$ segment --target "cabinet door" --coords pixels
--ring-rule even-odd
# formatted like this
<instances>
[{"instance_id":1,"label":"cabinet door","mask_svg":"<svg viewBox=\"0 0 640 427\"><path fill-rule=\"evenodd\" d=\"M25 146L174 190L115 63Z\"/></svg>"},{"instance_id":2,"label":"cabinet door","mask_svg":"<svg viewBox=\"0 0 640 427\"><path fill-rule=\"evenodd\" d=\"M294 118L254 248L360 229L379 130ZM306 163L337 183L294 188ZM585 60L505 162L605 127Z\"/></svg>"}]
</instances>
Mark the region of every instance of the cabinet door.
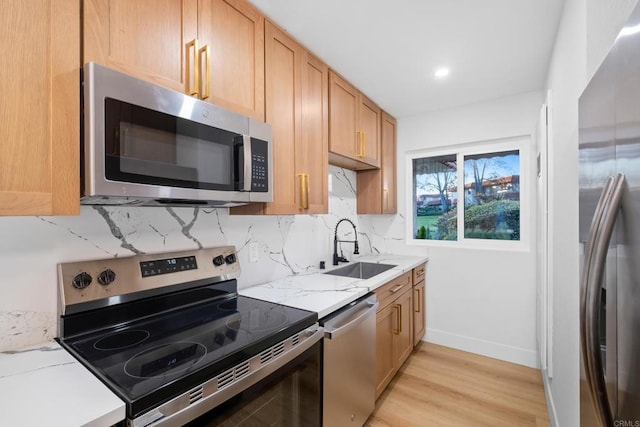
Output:
<instances>
[{"instance_id":1,"label":"cabinet door","mask_svg":"<svg viewBox=\"0 0 640 427\"><path fill-rule=\"evenodd\" d=\"M359 94L356 88L334 73L329 71L329 148L330 152L355 160L358 156L359 130L357 127L357 120L359 105L358 98Z\"/></svg>"},{"instance_id":2,"label":"cabinet door","mask_svg":"<svg viewBox=\"0 0 640 427\"><path fill-rule=\"evenodd\" d=\"M265 120L264 39L264 16L247 2L242 0L198 0L198 38L202 46L209 46L211 58L202 58L202 62L209 61L210 69L208 82L211 102L242 114L261 120Z\"/></svg>"},{"instance_id":3,"label":"cabinet door","mask_svg":"<svg viewBox=\"0 0 640 427\"><path fill-rule=\"evenodd\" d=\"M396 311L396 328L394 331L394 350L395 370L399 369L412 352L413 348L413 328L412 330L413 319L412 290L409 289L397 298L397 299L392 305Z\"/></svg>"},{"instance_id":4,"label":"cabinet door","mask_svg":"<svg viewBox=\"0 0 640 427\"><path fill-rule=\"evenodd\" d=\"M381 169L359 171L357 179L357 213L362 214L391 214L397 212L396 169L396 123L395 119L383 111L381 117L380 133L381 139Z\"/></svg>"},{"instance_id":5,"label":"cabinet door","mask_svg":"<svg viewBox=\"0 0 640 427\"><path fill-rule=\"evenodd\" d=\"M425 281L423 280L414 286L413 287L413 324L414 332L413 345L415 346L420 342L424 335L426 330L425 293Z\"/></svg>"},{"instance_id":6,"label":"cabinet door","mask_svg":"<svg viewBox=\"0 0 640 427\"><path fill-rule=\"evenodd\" d=\"M396 368L394 352L394 333L397 315L397 310L392 303L377 312L376 317L376 398L380 396L393 377L396 372Z\"/></svg>"},{"instance_id":7,"label":"cabinet door","mask_svg":"<svg viewBox=\"0 0 640 427\"><path fill-rule=\"evenodd\" d=\"M74 0L3 1L3 9L0 15L0 67L2 74L0 81L0 122L0 215L62 215L79 213L79 125L80 13L79 3Z\"/></svg>"},{"instance_id":8,"label":"cabinet door","mask_svg":"<svg viewBox=\"0 0 640 427\"><path fill-rule=\"evenodd\" d=\"M186 44L197 37L197 0L85 0L83 4L83 62L91 61L164 86L182 92L187 92L194 82L187 82L188 62L194 65L193 51L187 53Z\"/></svg>"},{"instance_id":9,"label":"cabinet door","mask_svg":"<svg viewBox=\"0 0 640 427\"><path fill-rule=\"evenodd\" d=\"M273 186L274 202L265 205L265 214L293 214L301 211L301 193L305 184L304 177L299 178L297 174L301 173L296 166L296 158L300 156L299 149L301 138L301 85L300 72L304 50L281 30L269 22L265 22L266 108L266 120L272 127L273 161L274 184Z\"/></svg>"},{"instance_id":10,"label":"cabinet door","mask_svg":"<svg viewBox=\"0 0 640 427\"><path fill-rule=\"evenodd\" d=\"M360 151L359 156L361 161L375 167L380 167L380 123L381 111L379 107L361 93L359 99L359 117L360 145Z\"/></svg>"},{"instance_id":11,"label":"cabinet door","mask_svg":"<svg viewBox=\"0 0 640 427\"><path fill-rule=\"evenodd\" d=\"M301 172L308 174L308 207L304 212L310 214L328 214L328 133L329 129L328 120L328 67L322 62L306 51L302 68L302 138L298 161L301 166Z\"/></svg>"},{"instance_id":12,"label":"cabinet door","mask_svg":"<svg viewBox=\"0 0 640 427\"><path fill-rule=\"evenodd\" d=\"M397 183L396 178L397 174L396 167L396 120L385 112L382 112L381 117L381 171L382 201L381 212L385 214L393 214L397 213Z\"/></svg>"}]
</instances>

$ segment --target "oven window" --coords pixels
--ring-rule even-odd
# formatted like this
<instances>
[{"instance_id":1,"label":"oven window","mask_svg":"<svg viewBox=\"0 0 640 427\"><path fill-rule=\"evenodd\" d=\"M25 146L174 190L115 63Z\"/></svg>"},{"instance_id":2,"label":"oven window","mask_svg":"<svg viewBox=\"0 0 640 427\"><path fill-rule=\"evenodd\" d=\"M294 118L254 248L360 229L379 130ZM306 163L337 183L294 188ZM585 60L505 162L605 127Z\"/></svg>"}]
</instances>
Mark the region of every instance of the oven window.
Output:
<instances>
[{"instance_id":1,"label":"oven window","mask_svg":"<svg viewBox=\"0 0 640 427\"><path fill-rule=\"evenodd\" d=\"M268 377L186 425L190 427L213 426L223 427L240 426L265 426L282 427L297 426L312 427L321 425L321 340L303 354Z\"/></svg>"},{"instance_id":2,"label":"oven window","mask_svg":"<svg viewBox=\"0 0 640 427\"><path fill-rule=\"evenodd\" d=\"M234 189L234 143L241 140L241 135L116 100L107 97L105 101L106 126L105 131L105 177L110 180L155 185L229 191Z\"/></svg>"}]
</instances>

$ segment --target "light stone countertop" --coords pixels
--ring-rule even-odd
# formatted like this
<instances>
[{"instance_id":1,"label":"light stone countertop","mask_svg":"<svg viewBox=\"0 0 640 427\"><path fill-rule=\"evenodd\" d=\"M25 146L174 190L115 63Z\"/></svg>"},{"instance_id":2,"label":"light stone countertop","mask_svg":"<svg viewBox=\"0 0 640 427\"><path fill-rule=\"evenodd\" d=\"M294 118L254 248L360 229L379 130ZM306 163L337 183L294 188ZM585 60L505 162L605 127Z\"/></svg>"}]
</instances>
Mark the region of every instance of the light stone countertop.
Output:
<instances>
[{"instance_id":1,"label":"light stone countertop","mask_svg":"<svg viewBox=\"0 0 640 427\"><path fill-rule=\"evenodd\" d=\"M359 261L394 265L396 266L369 279L363 280L318 273L303 275L292 275L285 278L239 290L239 294L247 296L311 311L317 312L320 319L340 308L401 275L428 261L426 257L407 256L388 254L387 255L365 256L351 260L351 264ZM345 266L349 263L342 263L338 266L327 266L327 271Z\"/></svg>"},{"instance_id":2,"label":"light stone countertop","mask_svg":"<svg viewBox=\"0 0 640 427\"><path fill-rule=\"evenodd\" d=\"M125 404L118 398L90 372L56 342L48 342L40 345L12 351L0 352L0 426L59 426L63 427L82 426L110 426L125 419Z\"/></svg>"}]
</instances>

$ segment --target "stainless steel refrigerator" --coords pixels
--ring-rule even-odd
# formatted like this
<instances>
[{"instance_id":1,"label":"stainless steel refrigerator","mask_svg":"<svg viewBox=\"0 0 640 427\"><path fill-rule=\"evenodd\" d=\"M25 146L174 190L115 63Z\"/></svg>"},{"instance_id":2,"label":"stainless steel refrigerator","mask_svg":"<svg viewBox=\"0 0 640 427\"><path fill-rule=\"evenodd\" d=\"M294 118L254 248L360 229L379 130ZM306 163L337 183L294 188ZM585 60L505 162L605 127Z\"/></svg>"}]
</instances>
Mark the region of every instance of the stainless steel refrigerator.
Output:
<instances>
[{"instance_id":1,"label":"stainless steel refrigerator","mask_svg":"<svg viewBox=\"0 0 640 427\"><path fill-rule=\"evenodd\" d=\"M581 370L580 387L580 422L582 426L640 426L640 5L625 25L608 55L580 97L579 106L580 258L581 263L580 294Z\"/></svg>"}]
</instances>

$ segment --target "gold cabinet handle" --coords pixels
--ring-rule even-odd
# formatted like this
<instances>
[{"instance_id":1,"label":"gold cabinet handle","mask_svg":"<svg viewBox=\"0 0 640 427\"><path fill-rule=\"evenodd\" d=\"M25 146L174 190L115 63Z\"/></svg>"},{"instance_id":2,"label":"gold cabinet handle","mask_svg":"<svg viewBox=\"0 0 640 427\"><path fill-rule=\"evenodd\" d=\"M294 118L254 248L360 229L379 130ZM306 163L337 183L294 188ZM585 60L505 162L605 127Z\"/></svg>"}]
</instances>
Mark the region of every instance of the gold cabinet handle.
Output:
<instances>
[{"instance_id":1,"label":"gold cabinet handle","mask_svg":"<svg viewBox=\"0 0 640 427\"><path fill-rule=\"evenodd\" d=\"M304 173L300 173L296 176L300 178L300 192L299 209L305 209L305 188L306 190L305 181L305 175Z\"/></svg>"},{"instance_id":2,"label":"gold cabinet handle","mask_svg":"<svg viewBox=\"0 0 640 427\"><path fill-rule=\"evenodd\" d=\"M192 96L199 95L199 58L198 43L197 39L194 39L186 44L187 65L186 76L186 81L187 93ZM193 64L190 60L190 50L193 46ZM190 80L191 81L191 73L193 73L193 88L191 88Z\"/></svg>"},{"instance_id":3,"label":"gold cabinet handle","mask_svg":"<svg viewBox=\"0 0 640 427\"><path fill-rule=\"evenodd\" d=\"M309 174L305 174L306 182L306 190L305 205L305 209L309 209L310 205L310 201L309 203L310 197L310 176Z\"/></svg>"},{"instance_id":4,"label":"gold cabinet handle","mask_svg":"<svg viewBox=\"0 0 640 427\"><path fill-rule=\"evenodd\" d=\"M401 329L401 305L399 304L394 304L393 307L394 310L398 310L396 312L396 322L397 326L393 332L395 333L393 334L400 334L402 330Z\"/></svg>"},{"instance_id":5,"label":"gold cabinet handle","mask_svg":"<svg viewBox=\"0 0 640 427\"><path fill-rule=\"evenodd\" d=\"M362 145L361 137L361 131L356 131L356 156L358 157L362 156L360 155L361 151L361 143Z\"/></svg>"},{"instance_id":6,"label":"gold cabinet handle","mask_svg":"<svg viewBox=\"0 0 640 427\"><path fill-rule=\"evenodd\" d=\"M202 63L201 57L203 53L205 55L204 64L205 64L204 81L203 88L204 86L204 94L200 94L202 100L206 99L210 97L210 49L208 44L198 50L198 55L199 67Z\"/></svg>"},{"instance_id":7,"label":"gold cabinet handle","mask_svg":"<svg viewBox=\"0 0 640 427\"><path fill-rule=\"evenodd\" d=\"M365 155L366 149L366 145L365 132L363 131L357 131L357 157L364 157Z\"/></svg>"},{"instance_id":8,"label":"gold cabinet handle","mask_svg":"<svg viewBox=\"0 0 640 427\"><path fill-rule=\"evenodd\" d=\"M385 188L386 189L383 189L384 207L384 213L388 212L389 208L388 209L389 203L389 190Z\"/></svg>"},{"instance_id":9,"label":"gold cabinet handle","mask_svg":"<svg viewBox=\"0 0 640 427\"><path fill-rule=\"evenodd\" d=\"M304 209L309 209L310 179L309 174L304 173L300 173L296 176L300 178L300 194L299 209L303 210Z\"/></svg>"},{"instance_id":10,"label":"gold cabinet handle","mask_svg":"<svg viewBox=\"0 0 640 427\"><path fill-rule=\"evenodd\" d=\"M421 293L421 289L415 289L415 291L417 294L417 298L414 298L414 311L419 313L420 312L422 311L421 304L422 304ZM417 309L416 307L416 303L415 305L416 299L418 304Z\"/></svg>"},{"instance_id":11,"label":"gold cabinet handle","mask_svg":"<svg viewBox=\"0 0 640 427\"><path fill-rule=\"evenodd\" d=\"M401 284L398 285L392 289L389 290L390 293L395 293L399 291L401 288L402 290L403 285Z\"/></svg>"}]
</instances>

